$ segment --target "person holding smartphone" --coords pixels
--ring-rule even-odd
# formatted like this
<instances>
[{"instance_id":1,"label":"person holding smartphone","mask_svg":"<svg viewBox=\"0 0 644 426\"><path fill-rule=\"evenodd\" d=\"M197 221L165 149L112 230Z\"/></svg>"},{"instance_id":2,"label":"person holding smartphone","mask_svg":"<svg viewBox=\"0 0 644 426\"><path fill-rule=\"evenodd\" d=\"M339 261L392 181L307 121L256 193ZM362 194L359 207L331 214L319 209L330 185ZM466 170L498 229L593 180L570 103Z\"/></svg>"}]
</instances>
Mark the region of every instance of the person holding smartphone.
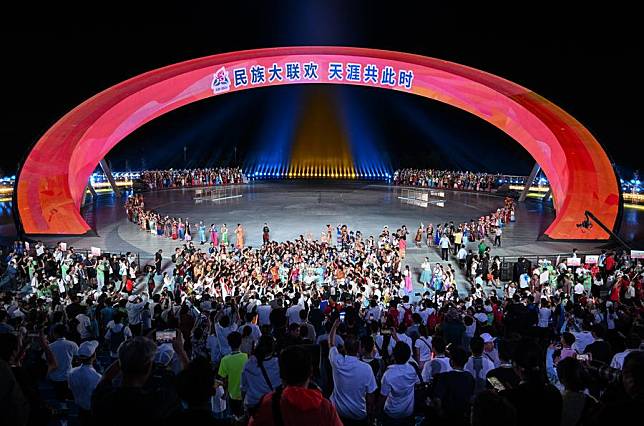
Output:
<instances>
[{"instance_id":1,"label":"person holding smartphone","mask_svg":"<svg viewBox=\"0 0 644 426\"><path fill-rule=\"evenodd\" d=\"M338 327L343 319L343 312L340 312L340 318L335 321L328 336L329 352L329 359L332 370L334 389L330 398L344 424L365 422L373 418L375 411L375 393L377 385L373 371L369 364L362 362L358 357L360 350L360 341L351 336L346 338L344 344L344 355L340 354L335 344L335 338Z\"/></svg>"}]
</instances>

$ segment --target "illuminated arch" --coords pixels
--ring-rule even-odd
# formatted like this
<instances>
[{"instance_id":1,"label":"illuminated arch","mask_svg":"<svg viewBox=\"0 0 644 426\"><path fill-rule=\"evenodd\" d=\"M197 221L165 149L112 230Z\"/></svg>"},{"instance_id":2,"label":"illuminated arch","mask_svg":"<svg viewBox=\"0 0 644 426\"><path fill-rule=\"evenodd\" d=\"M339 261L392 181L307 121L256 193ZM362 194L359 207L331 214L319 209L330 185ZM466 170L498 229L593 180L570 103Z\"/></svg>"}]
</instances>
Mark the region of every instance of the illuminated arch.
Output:
<instances>
[{"instance_id":1,"label":"illuminated arch","mask_svg":"<svg viewBox=\"0 0 644 426\"><path fill-rule=\"evenodd\" d=\"M118 143L138 128L157 117L182 106L212 96L250 88L286 84L325 83L370 86L407 92L443 102L469 112L501 129L525 148L542 168L550 183L557 215L544 234L554 239L605 239L609 236L598 227L583 231L575 225L583 219L585 210L589 210L610 228L614 228L619 215L620 193L615 174L608 157L591 133L570 115L534 92L494 75L465 66L437 59L404 53L360 48L336 47L284 47L226 53L182 62L139 75L105 90L84 102L65 115L40 138L23 164L17 185L17 209L26 234L85 234L90 228L80 214L81 203L89 177L99 162ZM253 85L250 69L254 66L265 67L265 82ZM299 80L285 78L286 63L300 64ZM377 83L363 79L368 65L378 68ZM317 78L304 78L304 64L317 64ZM341 78L329 79L330 63L342 64ZM349 79L347 64L357 64L360 70L358 81ZM268 69L274 65L282 70L281 79L268 80ZM235 69L247 77L247 84L235 86ZM414 72L410 87L406 87L400 73L410 76L409 71Z\"/></svg>"}]
</instances>

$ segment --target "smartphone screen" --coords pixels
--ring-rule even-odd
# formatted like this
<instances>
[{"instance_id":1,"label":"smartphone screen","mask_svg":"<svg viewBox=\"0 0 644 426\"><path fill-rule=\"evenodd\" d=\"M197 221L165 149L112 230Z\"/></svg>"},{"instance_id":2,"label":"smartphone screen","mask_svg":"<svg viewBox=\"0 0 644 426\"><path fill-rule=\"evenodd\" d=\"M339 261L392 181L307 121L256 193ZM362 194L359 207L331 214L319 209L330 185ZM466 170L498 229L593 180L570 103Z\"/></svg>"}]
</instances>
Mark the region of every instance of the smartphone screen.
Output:
<instances>
[{"instance_id":1,"label":"smartphone screen","mask_svg":"<svg viewBox=\"0 0 644 426\"><path fill-rule=\"evenodd\" d=\"M172 343L176 338L176 331L174 330L166 330L162 331L157 331L156 334L156 340L158 344L168 343Z\"/></svg>"},{"instance_id":2,"label":"smartphone screen","mask_svg":"<svg viewBox=\"0 0 644 426\"><path fill-rule=\"evenodd\" d=\"M487 378L488 382L492 385L492 387L498 391L501 391L505 389L505 386L495 377L489 377Z\"/></svg>"},{"instance_id":3,"label":"smartphone screen","mask_svg":"<svg viewBox=\"0 0 644 426\"><path fill-rule=\"evenodd\" d=\"M345 320L346 313L344 312L340 312L339 315L339 320L342 322L346 321Z\"/></svg>"}]
</instances>

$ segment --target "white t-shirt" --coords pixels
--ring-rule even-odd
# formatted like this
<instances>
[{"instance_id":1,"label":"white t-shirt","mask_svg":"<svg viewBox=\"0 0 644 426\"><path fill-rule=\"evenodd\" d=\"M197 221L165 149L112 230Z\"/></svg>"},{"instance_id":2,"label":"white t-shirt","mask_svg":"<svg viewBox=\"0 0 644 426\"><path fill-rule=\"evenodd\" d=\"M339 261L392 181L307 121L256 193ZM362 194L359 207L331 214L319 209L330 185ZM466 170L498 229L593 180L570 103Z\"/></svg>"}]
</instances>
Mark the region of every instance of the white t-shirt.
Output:
<instances>
[{"instance_id":1,"label":"white t-shirt","mask_svg":"<svg viewBox=\"0 0 644 426\"><path fill-rule=\"evenodd\" d=\"M363 362L354 356L345 356L340 354L335 346L330 348L329 359L332 369L334 385L334 389L330 399L334 405L340 416L356 420L361 420L367 417L366 404L366 394L375 392L377 388L377 384L372 369L369 364Z\"/></svg>"},{"instance_id":2,"label":"white t-shirt","mask_svg":"<svg viewBox=\"0 0 644 426\"><path fill-rule=\"evenodd\" d=\"M389 417L396 418L404 418L412 415L414 406L414 385L420 381L414 368L408 363L403 364L396 364L390 365L384 373L382 378L381 393L386 399L384 406L384 411Z\"/></svg>"},{"instance_id":3,"label":"white t-shirt","mask_svg":"<svg viewBox=\"0 0 644 426\"><path fill-rule=\"evenodd\" d=\"M450 363L449 358L445 356L439 356L428 362L426 362L423 368L422 375L424 382L430 382L436 374L447 372L452 370Z\"/></svg>"},{"instance_id":4,"label":"white t-shirt","mask_svg":"<svg viewBox=\"0 0 644 426\"><path fill-rule=\"evenodd\" d=\"M419 354L419 360L422 362L428 362L431 358L431 349L432 337L422 337L422 336L418 338L414 344L414 347L418 350Z\"/></svg>"},{"instance_id":5,"label":"white t-shirt","mask_svg":"<svg viewBox=\"0 0 644 426\"><path fill-rule=\"evenodd\" d=\"M399 341L406 343L409 347L412 351L412 339L405 334L401 334L397 333ZM382 351L386 350L382 347L384 339L382 335L378 334L375 338L375 345ZM392 335L389 342L388 349L387 347L388 354L392 354L392 351L396 343ZM380 351L378 351L378 358L380 354L379 353Z\"/></svg>"},{"instance_id":6,"label":"white t-shirt","mask_svg":"<svg viewBox=\"0 0 644 426\"><path fill-rule=\"evenodd\" d=\"M624 361L627 355L632 352L637 351L637 349L626 349L625 351L615 354L613 358L612 359L610 366L617 369L622 370L623 368Z\"/></svg>"},{"instance_id":7,"label":"white t-shirt","mask_svg":"<svg viewBox=\"0 0 644 426\"><path fill-rule=\"evenodd\" d=\"M442 236L439 242L441 248L449 248L450 246L450 240L446 236Z\"/></svg>"},{"instance_id":8,"label":"white t-shirt","mask_svg":"<svg viewBox=\"0 0 644 426\"><path fill-rule=\"evenodd\" d=\"M221 413L225 411L227 406L226 401L224 388L221 385L217 387L215 394L211 398L211 406L213 413Z\"/></svg>"},{"instance_id":9,"label":"white t-shirt","mask_svg":"<svg viewBox=\"0 0 644 426\"><path fill-rule=\"evenodd\" d=\"M370 307L367 312L366 319L368 320L372 320L377 322L380 321L382 314L382 309L379 305L374 307Z\"/></svg>"},{"instance_id":10,"label":"white t-shirt","mask_svg":"<svg viewBox=\"0 0 644 426\"><path fill-rule=\"evenodd\" d=\"M427 324L429 316L433 313L435 312L434 308L428 308L426 309L418 310L417 313L421 316L422 322L422 324Z\"/></svg>"},{"instance_id":11,"label":"white t-shirt","mask_svg":"<svg viewBox=\"0 0 644 426\"><path fill-rule=\"evenodd\" d=\"M57 363L57 368L51 371L49 375L50 380L59 382L62 381L67 381L68 374L72 367L72 358L77 355L78 347L75 342L66 340L65 338L59 338L49 345L52 352Z\"/></svg>"},{"instance_id":12,"label":"white t-shirt","mask_svg":"<svg viewBox=\"0 0 644 426\"><path fill-rule=\"evenodd\" d=\"M262 325L266 325L270 324L270 313L272 309L270 305L259 305L257 308L258 318L258 322L260 326Z\"/></svg>"},{"instance_id":13,"label":"white t-shirt","mask_svg":"<svg viewBox=\"0 0 644 426\"><path fill-rule=\"evenodd\" d=\"M133 337L132 333L129 327L126 326L121 323L116 323L112 320L107 324L106 328L107 330L105 336L105 340L110 340L113 333L121 333L123 330L123 341ZM118 358L118 353L114 351L110 351L111 358Z\"/></svg>"},{"instance_id":14,"label":"white t-shirt","mask_svg":"<svg viewBox=\"0 0 644 426\"><path fill-rule=\"evenodd\" d=\"M288 321L289 324L297 323L298 324L302 322L299 315L300 311L304 309L301 305L297 304L292 306L291 306L287 309L286 314Z\"/></svg>"},{"instance_id":15,"label":"white t-shirt","mask_svg":"<svg viewBox=\"0 0 644 426\"><path fill-rule=\"evenodd\" d=\"M232 351L228 343L227 336L238 329L237 324L234 323L224 328L217 322L215 326L216 328L216 337L218 338L218 342L222 357L231 353Z\"/></svg>"},{"instance_id":16,"label":"white t-shirt","mask_svg":"<svg viewBox=\"0 0 644 426\"><path fill-rule=\"evenodd\" d=\"M584 353L586 346L593 343L595 339L594 338L591 332L587 331L580 332L571 332L575 337L575 341L571 347L581 354Z\"/></svg>"},{"instance_id":17,"label":"white t-shirt","mask_svg":"<svg viewBox=\"0 0 644 426\"><path fill-rule=\"evenodd\" d=\"M543 307L539 309L538 327L543 328L547 328L549 325L549 321L552 314L552 312L550 308Z\"/></svg>"},{"instance_id":18,"label":"white t-shirt","mask_svg":"<svg viewBox=\"0 0 644 426\"><path fill-rule=\"evenodd\" d=\"M476 379L480 379L485 380L489 371L495 368L494 363L486 357L481 357L482 363L482 368L478 372L478 376L474 366L474 359L472 355L470 357L465 365L464 370L468 372Z\"/></svg>"},{"instance_id":19,"label":"white t-shirt","mask_svg":"<svg viewBox=\"0 0 644 426\"><path fill-rule=\"evenodd\" d=\"M221 360L222 356L218 337L212 334L207 337L206 344L206 348L210 351L211 360L213 364L217 364Z\"/></svg>"},{"instance_id":20,"label":"white t-shirt","mask_svg":"<svg viewBox=\"0 0 644 426\"><path fill-rule=\"evenodd\" d=\"M92 335L90 318L84 314L78 314L75 319L78 321L77 330L79 334L81 339L89 339Z\"/></svg>"},{"instance_id":21,"label":"white t-shirt","mask_svg":"<svg viewBox=\"0 0 644 426\"><path fill-rule=\"evenodd\" d=\"M242 372L240 388L245 394L244 403L248 406L254 406L259 404L262 396L278 387L281 383L280 373L278 360L275 356L263 361L263 366L272 387L270 387L264 376L255 356L252 356L246 363Z\"/></svg>"}]
</instances>

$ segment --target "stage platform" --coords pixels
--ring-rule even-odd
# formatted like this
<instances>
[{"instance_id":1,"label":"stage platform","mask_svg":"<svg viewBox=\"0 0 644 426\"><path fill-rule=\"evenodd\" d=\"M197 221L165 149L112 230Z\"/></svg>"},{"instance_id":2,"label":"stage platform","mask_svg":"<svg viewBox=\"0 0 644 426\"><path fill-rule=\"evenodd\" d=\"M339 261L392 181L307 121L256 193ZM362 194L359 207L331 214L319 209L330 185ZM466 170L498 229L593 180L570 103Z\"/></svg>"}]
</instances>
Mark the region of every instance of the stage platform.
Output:
<instances>
[{"instance_id":1,"label":"stage platform","mask_svg":"<svg viewBox=\"0 0 644 426\"><path fill-rule=\"evenodd\" d=\"M385 224L393 231L405 223L411 235L411 240L419 224L469 221L490 213L503 205L503 199L494 195L453 191L445 191L444 208L430 203L426 208L407 203L400 199L401 188L380 183L367 182L305 181L261 181L237 187L235 193L243 196L219 201L195 200L195 189L176 189L144 193L146 207L165 215L187 219L194 224L202 220L208 228L213 222L219 227L226 222L231 234L239 222L246 231L246 245L260 246L263 223L267 222L271 230L271 239L280 241L293 239L310 232L317 240L329 223L334 229L339 224L347 224L350 230L360 230L366 236L377 236ZM159 247L168 257L179 242L140 231L138 226L127 221L122 199L107 195L99 197L95 204L86 208L83 213L90 224L95 227L97 236L63 238L74 246L86 248L94 245L114 252L136 251L143 257L152 256ZM554 211L537 201L529 201L518 205L516 215L517 221L503 229L502 247L494 250L494 255L543 254L570 252L574 246L583 252L600 246L592 243L569 243L536 241L553 217ZM413 249L410 243L410 251L430 254L427 249ZM42 239L52 243L62 238L48 237ZM194 240L198 237L193 231Z\"/></svg>"},{"instance_id":2,"label":"stage platform","mask_svg":"<svg viewBox=\"0 0 644 426\"><path fill-rule=\"evenodd\" d=\"M194 224L202 220L208 229L213 222L219 227L225 222L229 229L230 241L234 241L234 230L238 222L245 228L247 246L261 246L263 223L269 223L271 240L291 240L310 233L318 240L329 223L334 228L339 224L345 224L353 231L360 230L364 236L377 236L386 224L393 232L404 223L409 231L407 255L404 262L413 272L416 291L423 290L418 282L421 271L420 266L426 256L433 262L440 262L440 251L434 247L414 247L413 240L417 228L421 222L425 225L450 222L461 223L490 213L503 205L503 198L489 194L453 191L444 191L443 207L431 202L426 204L409 201L410 193L399 187L382 183L351 181L317 181L287 180L283 181L257 181L250 184L231 187L231 196L217 202L207 199L195 200L195 189L175 189L144 193L146 208L153 209L162 214L187 219ZM123 206L125 199L106 194L98 196L95 202L84 208L83 215L96 231L96 236L74 237L37 237L52 246L58 241L64 241L77 248L88 249L93 246L115 253L135 252L139 254L142 264L151 263L156 251L162 247L165 260L164 267L171 269L170 257L176 247L184 243L144 232L135 224L128 221ZM492 247L492 255L509 256L570 253L575 246L581 252L599 250L604 243L577 243L538 241L538 237L554 217L552 208L535 199L517 205L516 215L517 221L503 228L502 247ZM458 270L459 292L466 293L464 275ZM630 228L638 230L639 216L628 219L636 224ZM198 240L197 232L193 231L193 239ZM449 261L455 264L456 259L451 257ZM469 247L476 251L476 243Z\"/></svg>"}]
</instances>

